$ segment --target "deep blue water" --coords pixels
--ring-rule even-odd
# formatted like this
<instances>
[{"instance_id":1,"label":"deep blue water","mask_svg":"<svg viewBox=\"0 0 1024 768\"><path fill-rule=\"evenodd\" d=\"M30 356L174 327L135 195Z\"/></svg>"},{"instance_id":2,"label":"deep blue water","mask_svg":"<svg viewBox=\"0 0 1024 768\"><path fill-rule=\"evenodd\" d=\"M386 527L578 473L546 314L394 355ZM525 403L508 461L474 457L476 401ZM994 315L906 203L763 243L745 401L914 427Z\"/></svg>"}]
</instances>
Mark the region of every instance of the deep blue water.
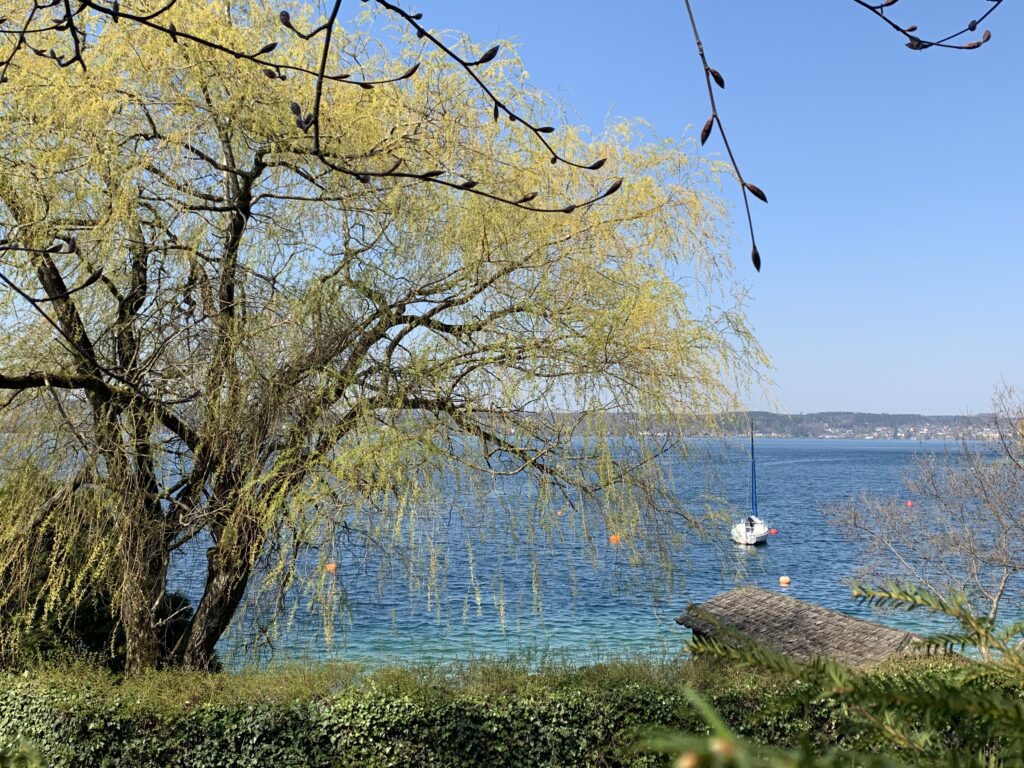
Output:
<instances>
[{"instance_id":1,"label":"deep blue water","mask_svg":"<svg viewBox=\"0 0 1024 768\"><path fill-rule=\"evenodd\" d=\"M582 541L571 537L552 545L545 555L543 575L538 587L528 559L517 560L502 547L475 546L477 592L469 576L463 542L449 541L444 551L449 560L444 591L429 598L400 577L382 586L369 574L352 573L356 563L339 563L339 576L344 575L349 607L343 626L329 646L323 641L322 622L299 606L293 622L274 645L274 661L319 658L362 660L371 663L404 660L457 660L514 655L535 661L547 658L582 662L641 653L662 656L678 653L689 634L673 621L692 602L699 602L742 583L780 591L779 575L792 577L786 593L836 609L918 631L938 628L935 620L920 612L876 614L850 598L849 582L860 564L860 555L821 515L822 507L865 495L902 496L901 480L916 453L945 450L947 443L902 441L765 439L756 444L759 513L781 532L766 545L752 548L728 544L728 523L719 524L705 540L691 539L675 559L683 579L655 605L650 591L628 583L627 549L600 542L596 569ZM737 519L749 510L749 447L743 440L711 446L712 455L695 450L692 464L675 470L681 485L712 467ZM505 503L528 503L531 495L523 480L500 492ZM234 642L230 636L222 643L222 654L231 661ZM249 630L243 624L234 634L235 641ZM201 569L185 567L180 572L198 574ZM680 487L683 497L696 492Z\"/></svg>"}]
</instances>

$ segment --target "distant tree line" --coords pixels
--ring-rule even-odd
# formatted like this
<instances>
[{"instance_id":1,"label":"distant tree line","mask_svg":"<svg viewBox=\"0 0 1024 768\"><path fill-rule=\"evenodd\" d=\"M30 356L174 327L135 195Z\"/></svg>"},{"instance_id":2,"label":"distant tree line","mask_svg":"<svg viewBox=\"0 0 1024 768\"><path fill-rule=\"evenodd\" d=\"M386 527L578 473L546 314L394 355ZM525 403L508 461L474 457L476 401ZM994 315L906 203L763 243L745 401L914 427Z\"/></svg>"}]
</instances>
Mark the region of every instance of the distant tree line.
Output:
<instances>
[{"instance_id":1,"label":"distant tree line","mask_svg":"<svg viewBox=\"0 0 1024 768\"><path fill-rule=\"evenodd\" d=\"M833 432L849 430L861 434L872 433L879 430L892 436L905 436L916 433L941 435L956 438L975 439L984 429L995 433L993 414L985 413L965 416L847 412L838 411L801 414L786 414L763 411L731 411L723 414L694 416L685 420L685 431L691 436L713 435L720 436L747 436L752 424L756 435L769 435L781 437L822 437ZM618 434L627 434L635 421L634 414L620 413L607 416L613 426L618 425ZM657 423L647 425L650 433L670 432L673 426L666 420L661 428Z\"/></svg>"},{"instance_id":2,"label":"distant tree line","mask_svg":"<svg viewBox=\"0 0 1024 768\"><path fill-rule=\"evenodd\" d=\"M756 433L771 433L797 437L811 437L825 434L828 430L847 429L862 431L872 431L878 429L898 431L929 429L941 429L958 434L986 428L992 425L992 414L980 414L967 416L842 412L824 412L804 414L784 414L759 411L750 413L730 414L722 423L728 433L747 432L751 418Z\"/></svg>"}]
</instances>

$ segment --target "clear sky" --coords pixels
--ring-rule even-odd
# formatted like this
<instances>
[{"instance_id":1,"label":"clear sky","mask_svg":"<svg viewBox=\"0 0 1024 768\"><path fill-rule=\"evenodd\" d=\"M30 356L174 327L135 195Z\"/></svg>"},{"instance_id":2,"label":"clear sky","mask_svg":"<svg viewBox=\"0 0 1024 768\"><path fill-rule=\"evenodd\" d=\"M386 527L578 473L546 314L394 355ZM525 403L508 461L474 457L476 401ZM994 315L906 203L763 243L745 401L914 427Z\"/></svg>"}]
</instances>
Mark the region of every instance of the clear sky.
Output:
<instances>
[{"instance_id":1,"label":"clear sky","mask_svg":"<svg viewBox=\"0 0 1024 768\"><path fill-rule=\"evenodd\" d=\"M1024 3L1006 1L983 26L993 32L992 42L975 51L909 51L898 36L849 0L693 0L706 51L728 82L718 104L745 177L765 189L771 205L754 202L762 273L753 272L738 195L729 184L724 195L734 203L734 254L738 276L751 287L753 328L774 361L772 402L754 396L752 408L776 406L788 412L839 410L957 414L987 410L995 387L1002 382L1024 386L1024 235ZM610 117L644 117L664 136L696 136L708 113L706 94L682 0L518 0L435 0L417 3L431 29L461 29L479 43L502 37L516 40L532 85L557 95L576 111L579 122L598 128ZM902 0L891 13L899 22L920 24L920 34L947 31L990 7L986 0ZM712 138L705 150L721 154L721 142Z\"/></svg>"}]
</instances>

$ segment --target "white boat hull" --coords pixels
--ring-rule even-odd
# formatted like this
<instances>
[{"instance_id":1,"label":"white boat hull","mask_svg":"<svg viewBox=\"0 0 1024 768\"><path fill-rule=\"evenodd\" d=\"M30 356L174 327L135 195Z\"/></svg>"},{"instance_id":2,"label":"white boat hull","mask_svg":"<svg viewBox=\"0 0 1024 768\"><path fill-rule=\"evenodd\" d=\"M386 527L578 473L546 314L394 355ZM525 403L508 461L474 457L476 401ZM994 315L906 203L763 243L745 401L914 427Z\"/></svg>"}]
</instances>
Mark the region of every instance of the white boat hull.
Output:
<instances>
[{"instance_id":1,"label":"white boat hull","mask_svg":"<svg viewBox=\"0 0 1024 768\"><path fill-rule=\"evenodd\" d=\"M753 516L749 516L742 521L734 525L731 530L731 538L735 543L743 545L755 545L765 543L769 535L769 528L760 518Z\"/></svg>"}]
</instances>

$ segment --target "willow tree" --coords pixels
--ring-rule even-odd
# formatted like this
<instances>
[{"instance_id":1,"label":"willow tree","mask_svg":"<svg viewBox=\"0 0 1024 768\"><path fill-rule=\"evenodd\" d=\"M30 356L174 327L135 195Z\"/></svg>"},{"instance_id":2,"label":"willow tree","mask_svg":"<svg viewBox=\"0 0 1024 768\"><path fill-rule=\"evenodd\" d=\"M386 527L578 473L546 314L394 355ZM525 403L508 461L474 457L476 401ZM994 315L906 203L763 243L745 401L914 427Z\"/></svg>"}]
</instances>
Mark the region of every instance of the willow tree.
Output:
<instances>
[{"instance_id":1,"label":"willow tree","mask_svg":"<svg viewBox=\"0 0 1024 768\"><path fill-rule=\"evenodd\" d=\"M8 649L35 623L68 614L86 595L104 594L124 632L130 670L170 663L204 669L246 597L269 595L279 610L297 587L323 588L332 547L348 536L396 557L423 541L415 532L438 522L422 499L446 473L479 477L533 474L540 490L530 513L480 508L473 515L530 515L529 526L548 526L567 500L571 514L557 519L593 540L613 530L632 548L634 563L666 562L691 513L673 503L660 457L691 418L734 406L737 389L762 360L729 277L717 204L706 193L709 171L671 144L647 144L622 125L597 138L566 128L553 138L561 156L587 159L555 166L534 133L492 118L493 100L442 57L427 56L417 74L390 84L317 90L317 80L272 76L203 45L182 45L169 58L165 32L109 24L97 30L87 69L11 67L0 118L0 278L3 282L0 381L5 504L0 513L0 632ZM180 20L236 50L260 50L280 23L263 10L210 3ZM165 644L166 626L183 618L169 608L168 566L179 551L197 543L207 548L203 593L183 630ZM499 56L486 66L493 90L536 125L546 125L550 102L523 92L515 59ZM351 37L332 48L332 69L358 65L381 81L399 76L366 39ZM295 38L287 54L314 67L318 50ZM504 193L477 195L476 178ZM415 38L401 42L419 56Z\"/></svg>"}]
</instances>

